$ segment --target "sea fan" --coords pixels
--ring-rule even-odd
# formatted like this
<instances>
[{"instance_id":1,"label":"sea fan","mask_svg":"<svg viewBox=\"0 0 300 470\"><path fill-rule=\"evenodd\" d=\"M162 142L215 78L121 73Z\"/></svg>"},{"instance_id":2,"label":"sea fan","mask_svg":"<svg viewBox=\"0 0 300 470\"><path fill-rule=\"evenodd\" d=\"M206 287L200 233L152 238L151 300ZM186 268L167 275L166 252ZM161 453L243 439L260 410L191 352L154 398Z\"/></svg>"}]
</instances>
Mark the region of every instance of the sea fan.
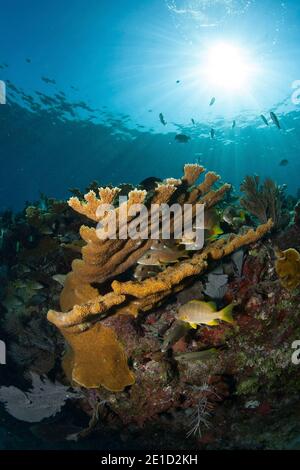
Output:
<instances>
[{"instance_id":1,"label":"sea fan","mask_svg":"<svg viewBox=\"0 0 300 470\"><path fill-rule=\"evenodd\" d=\"M32 385L31 389L25 392L13 386L7 387L0 387L0 402L4 403L6 411L15 418L19 420L31 423L37 423L58 413L69 398L76 399L83 397L79 391L74 391L70 392L69 388L57 382L51 382L47 377L41 377L35 373L31 373Z\"/></svg>"}]
</instances>

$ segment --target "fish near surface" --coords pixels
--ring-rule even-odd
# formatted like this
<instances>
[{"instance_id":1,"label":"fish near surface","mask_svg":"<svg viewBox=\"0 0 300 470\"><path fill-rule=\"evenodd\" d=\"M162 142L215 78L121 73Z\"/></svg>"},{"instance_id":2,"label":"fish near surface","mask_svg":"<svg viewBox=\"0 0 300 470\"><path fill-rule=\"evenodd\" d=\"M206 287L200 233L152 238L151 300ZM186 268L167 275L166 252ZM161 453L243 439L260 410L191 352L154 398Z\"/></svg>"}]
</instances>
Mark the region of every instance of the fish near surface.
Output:
<instances>
[{"instance_id":1,"label":"fish near surface","mask_svg":"<svg viewBox=\"0 0 300 470\"><path fill-rule=\"evenodd\" d=\"M198 325L218 326L220 320L233 324L234 320L232 316L232 311L234 307L234 304L230 304L218 312L216 305L212 302L205 302L203 301L193 300L179 308L176 318L189 324L193 328L197 328Z\"/></svg>"},{"instance_id":2,"label":"fish near surface","mask_svg":"<svg viewBox=\"0 0 300 470\"><path fill-rule=\"evenodd\" d=\"M274 124L275 124L278 129L281 129L281 126L279 120L277 116L274 112L270 112L270 116Z\"/></svg>"},{"instance_id":3,"label":"fish near surface","mask_svg":"<svg viewBox=\"0 0 300 470\"><path fill-rule=\"evenodd\" d=\"M269 126L269 124L265 116L264 116L262 113L261 118L266 126Z\"/></svg>"},{"instance_id":4,"label":"fish near surface","mask_svg":"<svg viewBox=\"0 0 300 470\"><path fill-rule=\"evenodd\" d=\"M165 126L166 126L167 122L166 122L162 113L159 114L159 119L161 123Z\"/></svg>"}]
</instances>

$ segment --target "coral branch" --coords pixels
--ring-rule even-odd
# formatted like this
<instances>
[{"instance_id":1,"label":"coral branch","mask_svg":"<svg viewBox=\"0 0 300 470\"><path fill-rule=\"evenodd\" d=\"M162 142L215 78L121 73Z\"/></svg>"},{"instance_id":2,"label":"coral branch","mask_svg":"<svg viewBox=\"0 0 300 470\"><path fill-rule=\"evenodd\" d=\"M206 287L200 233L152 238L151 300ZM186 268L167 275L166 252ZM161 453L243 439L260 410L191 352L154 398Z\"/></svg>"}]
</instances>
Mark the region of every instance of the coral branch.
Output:
<instances>
[{"instance_id":1,"label":"coral branch","mask_svg":"<svg viewBox=\"0 0 300 470\"><path fill-rule=\"evenodd\" d=\"M115 293L121 295L129 295L140 299L160 292L168 291L188 277L201 274L207 267L207 260L210 256L213 260L217 260L232 253L241 247L255 242L261 238L272 228L273 224L270 219L266 224L259 226L256 231L250 230L242 235L234 235L232 239L228 241L223 239L212 244L201 253L197 253L188 261L184 261L173 267L170 267L155 277L139 282L135 281L130 281L123 283L116 281L112 282L112 287Z\"/></svg>"}]
</instances>

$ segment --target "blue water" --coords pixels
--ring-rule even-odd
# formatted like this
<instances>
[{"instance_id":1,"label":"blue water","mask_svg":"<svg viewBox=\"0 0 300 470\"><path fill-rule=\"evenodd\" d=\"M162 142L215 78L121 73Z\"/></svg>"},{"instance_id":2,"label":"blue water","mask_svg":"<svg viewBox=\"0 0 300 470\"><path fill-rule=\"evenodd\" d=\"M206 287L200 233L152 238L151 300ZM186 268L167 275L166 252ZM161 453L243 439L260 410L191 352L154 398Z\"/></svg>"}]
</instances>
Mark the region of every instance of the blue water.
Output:
<instances>
[{"instance_id":1,"label":"blue water","mask_svg":"<svg viewBox=\"0 0 300 470\"><path fill-rule=\"evenodd\" d=\"M299 104L292 104L292 83L300 77L298 63L300 6L298 1L184 1L153 0L142 2L131 0L114 2L90 0L88 6L80 0L43 2L14 0L1 3L0 31L1 59L0 79L7 83L7 105L0 105L0 150L2 174L0 189L0 207L22 208L26 200L35 200L41 191L51 196L67 197L69 187L85 187L94 178L103 184L129 181L135 183L150 175L165 176L180 176L183 163L200 160L207 168L218 171L224 180L233 183L237 188L246 173L272 176L280 184L287 183L289 192L295 194L299 187ZM205 53L211 45L220 40L237 46L248 55L259 70L240 92L214 87L202 74L205 63ZM277 111L283 130L279 131L274 125L265 126L259 116L263 113L268 116L270 110ZM174 142L174 135L180 131L192 138L186 145ZM168 124L164 127L157 116L162 112ZM290 162L285 168L278 165L283 158ZM211 126L216 130L215 140L210 139ZM209 107L211 96L216 96L216 105ZM231 129L233 120L237 120L235 129Z\"/></svg>"}]
</instances>

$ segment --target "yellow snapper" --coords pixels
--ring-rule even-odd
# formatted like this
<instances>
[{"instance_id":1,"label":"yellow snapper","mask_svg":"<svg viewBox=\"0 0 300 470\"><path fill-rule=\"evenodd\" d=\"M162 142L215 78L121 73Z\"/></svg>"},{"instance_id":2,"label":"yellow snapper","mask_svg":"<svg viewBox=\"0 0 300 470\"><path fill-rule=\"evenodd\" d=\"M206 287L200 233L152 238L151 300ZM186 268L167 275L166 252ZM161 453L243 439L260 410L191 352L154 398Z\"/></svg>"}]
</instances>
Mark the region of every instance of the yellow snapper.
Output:
<instances>
[{"instance_id":1,"label":"yellow snapper","mask_svg":"<svg viewBox=\"0 0 300 470\"><path fill-rule=\"evenodd\" d=\"M234 320L232 316L232 311L234 307L234 304L230 304L218 312L215 303L211 302L207 302L195 300L193 300L181 306L178 311L176 317L179 320L189 323L192 328L197 328L197 326L201 324L205 324L210 326L214 326L218 325L220 320L230 323L234 323Z\"/></svg>"}]
</instances>

